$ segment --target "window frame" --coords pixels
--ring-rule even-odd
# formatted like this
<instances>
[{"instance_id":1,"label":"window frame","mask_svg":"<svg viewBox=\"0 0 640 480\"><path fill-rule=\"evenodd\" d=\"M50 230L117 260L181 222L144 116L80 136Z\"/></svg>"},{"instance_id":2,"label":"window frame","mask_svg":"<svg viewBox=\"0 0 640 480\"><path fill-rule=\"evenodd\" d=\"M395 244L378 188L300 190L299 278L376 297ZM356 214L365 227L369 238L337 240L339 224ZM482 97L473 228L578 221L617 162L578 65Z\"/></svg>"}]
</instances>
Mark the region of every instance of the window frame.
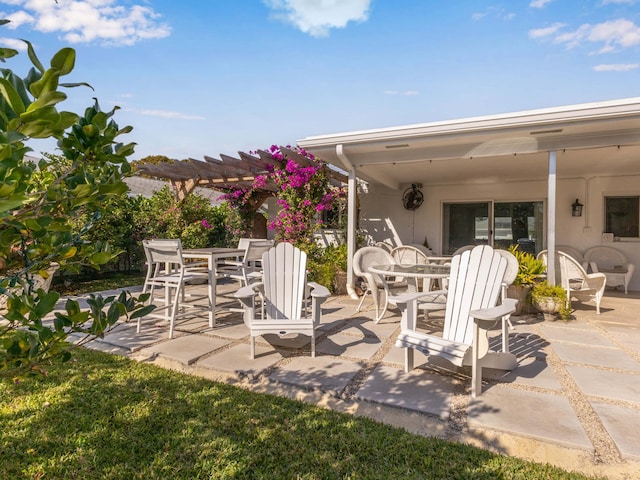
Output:
<instances>
[{"instance_id":1,"label":"window frame","mask_svg":"<svg viewBox=\"0 0 640 480\"><path fill-rule=\"evenodd\" d=\"M626 240L636 240L640 239L640 195L604 195L604 206L603 210L604 216L604 226L603 233L612 233L615 238ZM614 213L610 211L609 200L630 200L635 201L634 210L635 208L635 224L631 224L631 230L628 235L615 228L611 223L610 219ZM632 217L634 212L629 212Z\"/></svg>"}]
</instances>

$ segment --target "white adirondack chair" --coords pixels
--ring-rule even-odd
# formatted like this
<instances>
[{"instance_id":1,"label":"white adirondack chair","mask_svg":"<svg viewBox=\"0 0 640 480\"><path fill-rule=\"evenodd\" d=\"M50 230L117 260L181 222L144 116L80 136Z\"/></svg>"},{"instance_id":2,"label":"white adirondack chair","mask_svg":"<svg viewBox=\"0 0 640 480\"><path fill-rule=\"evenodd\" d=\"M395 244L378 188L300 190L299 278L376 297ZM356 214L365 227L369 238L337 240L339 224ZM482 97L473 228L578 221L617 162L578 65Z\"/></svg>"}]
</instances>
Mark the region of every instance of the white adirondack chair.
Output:
<instances>
[{"instance_id":1,"label":"white adirondack chair","mask_svg":"<svg viewBox=\"0 0 640 480\"><path fill-rule=\"evenodd\" d=\"M327 288L316 283L306 281L306 253L288 243L280 243L263 254L262 258L263 274L261 282L252 283L239 289L234 295L243 305L245 323L250 330L251 342L251 358L255 359L255 338L265 334L276 334L280 336L293 333L303 334L311 337L311 356L315 358L315 346L316 328L320 324L322 312L321 305L331 294ZM311 315L307 316L307 309L303 309L307 292L311 298ZM262 301L264 314L257 315L256 299L258 295Z\"/></svg>"},{"instance_id":2,"label":"white adirondack chair","mask_svg":"<svg viewBox=\"0 0 640 480\"><path fill-rule=\"evenodd\" d=\"M497 321L505 322L515 310L517 300L503 297L501 306L496 304L501 296L503 280L507 269L507 259L488 245L476 247L453 257L447 299L444 328L442 337L425 333L417 330L417 316L420 299L424 297L428 299L430 294L426 292L405 294L393 297L393 302L399 306L402 312L401 331L396 341L396 346L405 348L405 372L414 368L414 349L428 355L435 355L441 357L458 366L472 365L472 376L471 395L475 397L481 393L482 367L511 370L517 366L515 355L507 352L489 352L488 331Z\"/></svg>"}]
</instances>

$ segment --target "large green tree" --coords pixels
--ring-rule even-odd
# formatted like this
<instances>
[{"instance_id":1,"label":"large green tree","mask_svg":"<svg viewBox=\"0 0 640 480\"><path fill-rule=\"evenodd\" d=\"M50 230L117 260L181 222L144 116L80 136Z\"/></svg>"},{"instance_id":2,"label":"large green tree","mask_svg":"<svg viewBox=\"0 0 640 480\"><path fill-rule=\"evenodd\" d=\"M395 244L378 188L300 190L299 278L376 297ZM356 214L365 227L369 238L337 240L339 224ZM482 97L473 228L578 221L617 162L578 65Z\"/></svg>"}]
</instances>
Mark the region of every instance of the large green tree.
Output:
<instances>
[{"instance_id":1,"label":"large green tree","mask_svg":"<svg viewBox=\"0 0 640 480\"><path fill-rule=\"evenodd\" d=\"M7 67L0 69L0 216L0 255L6 268L0 275L0 295L8 295L7 310L0 319L0 370L11 371L29 369L54 357L69 358L67 337L72 331L86 334L85 341L102 334L122 316L133 317L145 314L153 307L142 307L143 297L137 299L125 293L117 297L91 296L89 310L82 311L76 301L67 300L64 311L52 314L60 296L57 292L35 289L35 275L47 276L48 267L55 261L63 270L77 270L83 266L98 266L110 261L118 254L107 243L83 241L82 234L90 229L109 199L122 195L128 190L122 179L131 170L126 158L133 153L134 143L121 143L118 137L131 131L131 127L119 128L113 118L116 109L103 113L97 101L81 115L57 108L68 97L62 90L69 87L90 86L85 83L61 83L61 79L72 72L75 64L75 50L64 47L53 56L47 69L39 60L31 44L26 42L28 56L33 66L23 78ZM31 150L28 146L30 139L55 138L62 155L54 162L51 156L35 164L24 156ZM68 219L84 216L88 212L87 220L78 233ZM18 54L16 50L0 47L0 60L4 62Z\"/></svg>"}]
</instances>

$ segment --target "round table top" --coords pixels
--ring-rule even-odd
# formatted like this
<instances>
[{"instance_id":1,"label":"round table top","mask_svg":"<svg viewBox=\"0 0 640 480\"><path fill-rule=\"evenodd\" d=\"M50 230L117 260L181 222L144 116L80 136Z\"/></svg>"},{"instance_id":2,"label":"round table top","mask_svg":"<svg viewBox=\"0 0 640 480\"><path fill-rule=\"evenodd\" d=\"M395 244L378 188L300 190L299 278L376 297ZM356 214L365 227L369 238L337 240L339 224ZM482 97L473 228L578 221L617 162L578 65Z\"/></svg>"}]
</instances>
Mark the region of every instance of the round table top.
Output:
<instances>
[{"instance_id":1,"label":"round table top","mask_svg":"<svg viewBox=\"0 0 640 480\"><path fill-rule=\"evenodd\" d=\"M391 275L401 277L424 278L447 278L450 274L450 265L428 264L385 264L383 265L373 265L369 267L369 270L375 273L386 275Z\"/></svg>"}]
</instances>

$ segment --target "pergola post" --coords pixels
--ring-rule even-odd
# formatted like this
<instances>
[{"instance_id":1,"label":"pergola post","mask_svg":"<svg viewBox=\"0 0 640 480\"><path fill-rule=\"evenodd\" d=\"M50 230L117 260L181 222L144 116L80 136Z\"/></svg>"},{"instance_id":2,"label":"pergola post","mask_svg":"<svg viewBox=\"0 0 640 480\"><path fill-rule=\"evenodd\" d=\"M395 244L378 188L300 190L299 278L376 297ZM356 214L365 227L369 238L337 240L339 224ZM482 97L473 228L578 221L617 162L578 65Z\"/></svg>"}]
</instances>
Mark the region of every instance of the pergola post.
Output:
<instances>
[{"instance_id":1,"label":"pergola post","mask_svg":"<svg viewBox=\"0 0 640 480\"><path fill-rule=\"evenodd\" d=\"M348 174L348 196L347 213L348 217L347 230L347 254L348 258L347 271L347 291L350 297L354 299L359 299L355 289L355 282L353 268L353 259L356 248L357 207L357 191L356 172L354 167L344 152L342 144L336 146L336 153L342 162Z\"/></svg>"}]
</instances>

